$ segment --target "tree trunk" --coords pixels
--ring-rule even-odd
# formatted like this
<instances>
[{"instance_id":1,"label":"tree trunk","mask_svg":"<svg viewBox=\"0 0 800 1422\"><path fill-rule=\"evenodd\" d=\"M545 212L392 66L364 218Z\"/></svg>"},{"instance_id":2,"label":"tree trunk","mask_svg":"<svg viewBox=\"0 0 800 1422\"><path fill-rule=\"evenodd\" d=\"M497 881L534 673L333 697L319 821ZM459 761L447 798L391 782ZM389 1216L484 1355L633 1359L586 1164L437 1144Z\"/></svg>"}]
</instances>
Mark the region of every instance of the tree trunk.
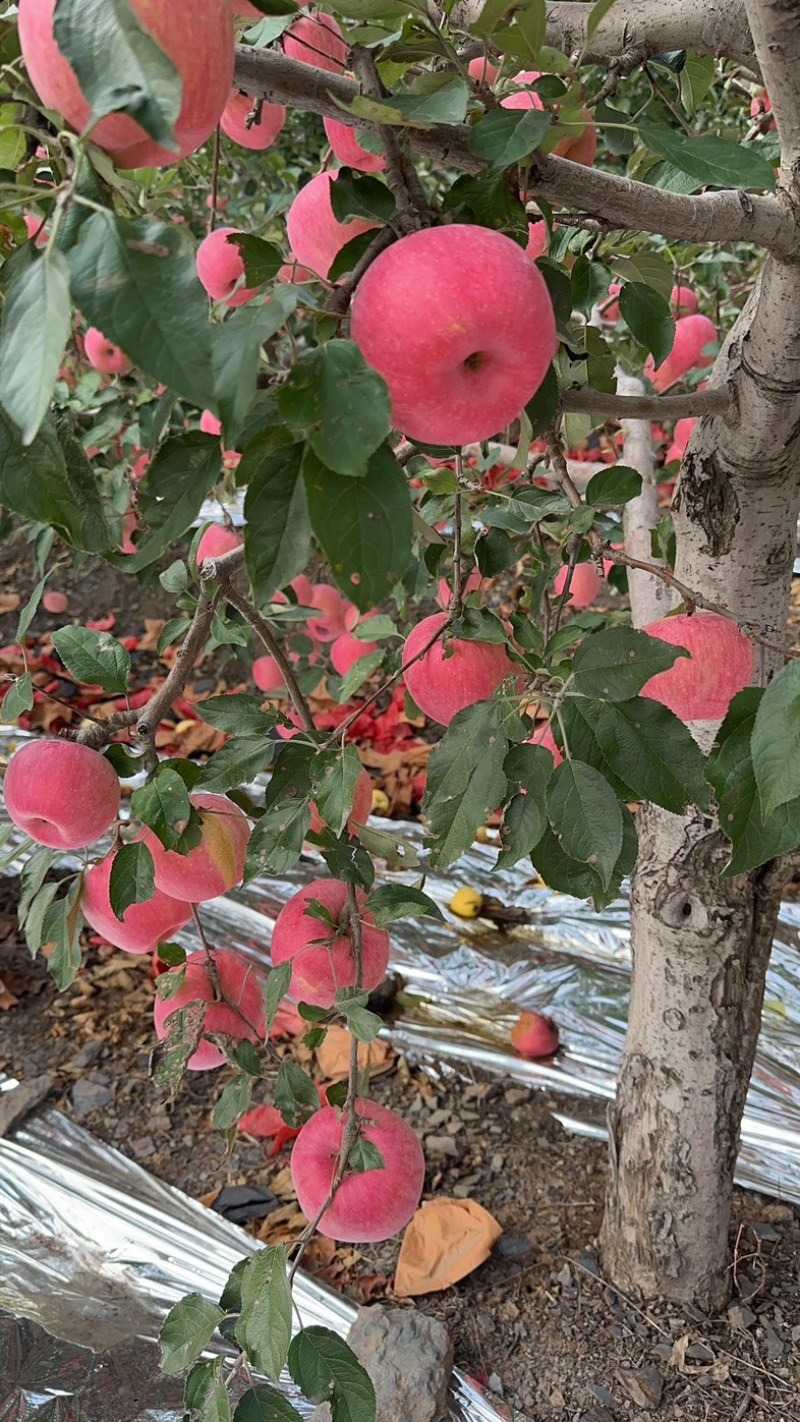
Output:
<instances>
[{"instance_id":1,"label":"tree trunk","mask_svg":"<svg viewBox=\"0 0 800 1422\"><path fill-rule=\"evenodd\" d=\"M611 1175L602 1234L603 1265L612 1281L625 1290L718 1308L728 1296L730 1200L743 1110L758 1034L764 985L783 876L778 865L730 880L719 880L729 854L715 818L694 811L680 817L647 805L638 812L639 854L632 884L632 997L616 1102L610 1111ZM783 643L796 537L800 459L800 271L768 260L757 287L719 356L711 382L731 389L734 414L699 421L686 452L674 508L678 576L691 588L725 606L741 621L772 641ZM756 647L755 681L763 686L782 663L781 657ZM707 751L714 727L694 727Z\"/></svg>"}]
</instances>

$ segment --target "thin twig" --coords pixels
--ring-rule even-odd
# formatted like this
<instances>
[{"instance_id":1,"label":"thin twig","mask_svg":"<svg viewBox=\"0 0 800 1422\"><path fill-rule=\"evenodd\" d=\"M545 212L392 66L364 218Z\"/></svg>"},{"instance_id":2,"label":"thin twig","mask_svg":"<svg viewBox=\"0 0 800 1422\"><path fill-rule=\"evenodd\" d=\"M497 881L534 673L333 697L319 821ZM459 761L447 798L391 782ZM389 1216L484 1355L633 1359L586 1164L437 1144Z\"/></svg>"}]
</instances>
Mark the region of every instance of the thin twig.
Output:
<instances>
[{"instance_id":1,"label":"thin twig","mask_svg":"<svg viewBox=\"0 0 800 1422\"><path fill-rule=\"evenodd\" d=\"M377 132L384 154L386 164L384 174L387 184L396 201L396 212L392 222L402 236L418 230L428 216L428 205L414 165L402 150L394 129L391 125L378 124ZM380 103L387 97L372 54L365 46L357 45L351 49L350 59L353 70L360 82L362 94Z\"/></svg>"},{"instance_id":2,"label":"thin twig","mask_svg":"<svg viewBox=\"0 0 800 1422\"><path fill-rule=\"evenodd\" d=\"M209 235L215 230L217 215L218 186L221 149L221 131L218 124L214 134L211 181L211 203L208 227Z\"/></svg>"},{"instance_id":3,"label":"thin twig","mask_svg":"<svg viewBox=\"0 0 800 1422\"><path fill-rule=\"evenodd\" d=\"M457 485L454 504L453 539L453 584L447 614L454 620L461 615L463 603L462 538L462 497L463 457L460 450L456 455L456 471Z\"/></svg>"},{"instance_id":4,"label":"thin twig","mask_svg":"<svg viewBox=\"0 0 800 1422\"><path fill-rule=\"evenodd\" d=\"M327 300L325 310L341 317L346 313L352 296L365 272L379 255L383 251L396 240L396 234L390 225L380 229L345 280L335 286Z\"/></svg>"},{"instance_id":5,"label":"thin twig","mask_svg":"<svg viewBox=\"0 0 800 1422\"><path fill-rule=\"evenodd\" d=\"M222 596L244 619L252 628L278 666L284 679L291 701L306 731L314 732L315 728L312 716L305 698L282 646L263 617L258 612L248 597L233 586L227 571L220 571L223 560L217 560L217 575Z\"/></svg>"}]
</instances>

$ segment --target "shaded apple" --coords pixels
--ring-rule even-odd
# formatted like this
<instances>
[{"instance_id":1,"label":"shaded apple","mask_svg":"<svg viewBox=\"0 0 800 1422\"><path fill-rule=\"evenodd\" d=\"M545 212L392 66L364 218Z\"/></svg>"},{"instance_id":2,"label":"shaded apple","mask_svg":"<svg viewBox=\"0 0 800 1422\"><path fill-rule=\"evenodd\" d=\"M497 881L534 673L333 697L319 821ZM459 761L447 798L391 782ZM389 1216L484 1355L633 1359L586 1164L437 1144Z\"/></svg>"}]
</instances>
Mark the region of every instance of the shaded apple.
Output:
<instances>
[{"instance_id":1,"label":"shaded apple","mask_svg":"<svg viewBox=\"0 0 800 1422\"><path fill-rule=\"evenodd\" d=\"M224 1053L207 1037L213 1033L258 1043L265 1040L266 1026L263 999L263 979L251 962L237 954L226 950L212 950L210 956L213 966L213 973L205 951L189 954L182 968L172 968L166 976L174 976L183 971L183 984L172 998L156 997L154 1009L155 1031L161 1041L166 1035L166 1024L174 1013L192 1003L208 1003L203 1020L203 1033L199 1046L187 1062L188 1069L195 1071L212 1070L225 1063Z\"/></svg>"},{"instance_id":2,"label":"shaded apple","mask_svg":"<svg viewBox=\"0 0 800 1422\"><path fill-rule=\"evenodd\" d=\"M287 234L293 258L325 281L328 277L329 271L339 251L357 236L378 226L377 222L357 217L340 223L333 214L330 195L330 184L337 179L338 173L327 171L316 174L299 190L286 215Z\"/></svg>"},{"instance_id":3,"label":"shaded apple","mask_svg":"<svg viewBox=\"0 0 800 1422\"><path fill-rule=\"evenodd\" d=\"M167 940L190 920L192 913L191 905L157 890L149 900L131 905L123 912L122 920L118 919L112 908L109 893L111 871L116 856L113 852L91 868L85 877L81 908L85 918L92 928L109 943L125 952L144 955L151 952L159 942Z\"/></svg>"},{"instance_id":4,"label":"shaded apple","mask_svg":"<svg viewBox=\"0 0 800 1422\"><path fill-rule=\"evenodd\" d=\"M753 672L753 647L733 621L715 613L698 610L692 614L679 614L648 625L644 632L673 646L687 648L691 657L679 657L671 668L652 677L641 690L640 696L663 703L683 722L723 720L734 695L751 684Z\"/></svg>"},{"instance_id":5,"label":"shaded apple","mask_svg":"<svg viewBox=\"0 0 800 1422\"><path fill-rule=\"evenodd\" d=\"M403 668L405 684L415 703L426 716L447 726L458 712L475 703L490 698L504 680L516 671L503 645L451 638L445 650L441 637L418 660L412 660L446 623L446 613L435 613L417 624L406 640L403 652Z\"/></svg>"},{"instance_id":6,"label":"shaded apple","mask_svg":"<svg viewBox=\"0 0 800 1422\"><path fill-rule=\"evenodd\" d=\"M195 903L208 901L226 892L242 880L247 846L251 831L249 822L241 809L226 796L205 792L195 792L189 796L191 805L199 812L201 823L201 842L184 855L174 850L166 850L152 832L145 834L145 841L153 856L156 887L169 895Z\"/></svg>"},{"instance_id":7,"label":"shaded apple","mask_svg":"<svg viewBox=\"0 0 800 1422\"><path fill-rule=\"evenodd\" d=\"M291 993L298 999L325 1008L332 1008L337 990L356 986L356 969L351 932L346 924L347 886L337 879L314 880L305 886L286 903L276 919L271 948L272 964L292 961ZM362 988L368 992L376 988L386 974L389 956L389 937L385 930L377 928L369 914L362 914L366 895L359 889L356 894L362 927ZM307 911L312 901L321 904L336 927L332 927Z\"/></svg>"}]
</instances>

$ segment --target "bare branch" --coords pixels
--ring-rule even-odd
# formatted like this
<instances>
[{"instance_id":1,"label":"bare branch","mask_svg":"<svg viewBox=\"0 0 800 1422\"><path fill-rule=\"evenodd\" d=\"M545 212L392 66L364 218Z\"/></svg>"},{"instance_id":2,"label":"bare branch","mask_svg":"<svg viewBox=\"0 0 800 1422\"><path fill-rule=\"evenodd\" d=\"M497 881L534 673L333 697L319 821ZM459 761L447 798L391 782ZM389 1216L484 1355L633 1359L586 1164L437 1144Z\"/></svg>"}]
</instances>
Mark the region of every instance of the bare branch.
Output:
<instances>
[{"instance_id":1,"label":"bare branch","mask_svg":"<svg viewBox=\"0 0 800 1422\"><path fill-rule=\"evenodd\" d=\"M224 569L220 572L221 559L217 564L217 574L222 596L245 620L253 629L277 664L285 681L292 703L306 730L313 732L315 728L311 713L283 648L267 622L262 618L246 595L240 592L233 586L228 573Z\"/></svg>"},{"instance_id":2,"label":"bare branch","mask_svg":"<svg viewBox=\"0 0 800 1422\"><path fill-rule=\"evenodd\" d=\"M639 495L625 503L623 510L624 548L631 555L659 563L664 560L653 558L651 550L651 532L658 524L661 514L658 502L658 490L650 420L623 416L623 461L641 475L642 485ZM665 615L671 607L670 593L665 583L650 573L631 569L628 579L632 623L634 627L641 628ZM621 394L632 396L643 393L643 383L636 378L617 371L617 381Z\"/></svg>"},{"instance_id":3,"label":"bare branch","mask_svg":"<svg viewBox=\"0 0 800 1422\"><path fill-rule=\"evenodd\" d=\"M135 733L137 740L144 750L144 759L148 769L152 769L156 760L155 739L158 726L175 701L183 692L190 673L204 647L216 609L218 596L211 596L205 588L198 602L190 628L178 651L172 667L163 685L138 714Z\"/></svg>"},{"instance_id":4,"label":"bare branch","mask_svg":"<svg viewBox=\"0 0 800 1422\"><path fill-rule=\"evenodd\" d=\"M385 177L389 188L395 198L396 213L392 221L402 236L418 229L427 215L428 207L416 170L403 150L399 135L391 125L380 125L377 130L385 158ZM350 52L350 61L354 72L360 80L362 94L379 102L387 96L380 79L372 53L365 47L356 44Z\"/></svg>"},{"instance_id":5,"label":"bare branch","mask_svg":"<svg viewBox=\"0 0 800 1422\"><path fill-rule=\"evenodd\" d=\"M567 413L582 413L610 420L636 419L649 420L673 420L689 417L724 414L730 409L731 403L727 390L723 387L702 391L694 391L679 395L649 395L643 392L639 394L624 393L620 390L609 393L595 390L589 387L564 390L561 399L561 409Z\"/></svg>"},{"instance_id":6,"label":"bare branch","mask_svg":"<svg viewBox=\"0 0 800 1422\"><path fill-rule=\"evenodd\" d=\"M781 160L780 175L783 185L797 196L800 185L800 11L794 0L745 0L758 61L771 104L781 146Z\"/></svg>"}]
</instances>

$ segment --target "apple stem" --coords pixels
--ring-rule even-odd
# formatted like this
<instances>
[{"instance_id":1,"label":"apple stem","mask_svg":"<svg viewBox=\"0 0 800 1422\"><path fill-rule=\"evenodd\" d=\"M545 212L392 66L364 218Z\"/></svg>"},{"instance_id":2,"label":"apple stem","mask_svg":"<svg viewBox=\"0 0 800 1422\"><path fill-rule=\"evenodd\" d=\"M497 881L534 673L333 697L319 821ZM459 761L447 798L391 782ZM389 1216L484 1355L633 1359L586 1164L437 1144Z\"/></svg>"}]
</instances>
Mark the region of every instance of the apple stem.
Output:
<instances>
[{"instance_id":1,"label":"apple stem","mask_svg":"<svg viewBox=\"0 0 800 1422\"><path fill-rule=\"evenodd\" d=\"M453 620L461 616L463 605L462 530L462 499L463 457L460 449L455 456L457 485L454 504L453 541L453 587L447 615Z\"/></svg>"}]
</instances>

